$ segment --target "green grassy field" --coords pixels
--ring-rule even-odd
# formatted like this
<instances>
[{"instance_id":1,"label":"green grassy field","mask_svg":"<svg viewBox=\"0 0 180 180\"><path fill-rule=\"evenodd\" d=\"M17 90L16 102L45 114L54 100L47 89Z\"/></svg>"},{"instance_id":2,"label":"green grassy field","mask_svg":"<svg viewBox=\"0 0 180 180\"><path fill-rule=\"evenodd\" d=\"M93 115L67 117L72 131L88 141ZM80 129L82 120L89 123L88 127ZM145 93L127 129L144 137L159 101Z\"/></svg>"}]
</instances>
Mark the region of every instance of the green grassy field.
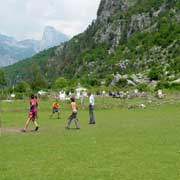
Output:
<instances>
[{"instance_id":1,"label":"green grassy field","mask_svg":"<svg viewBox=\"0 0 180 180\"><path fill-rule=\"evenodd\" d=\"M97 124L93 126L88 125L88 112L86 107L87 103L85 101L85 106L79 110L79 122L81 129L77 130L73 129L74 125L72 122L72 129L68 130L64 128L66 124L66 120L70 112L68 105L65 101L62 106L61 119L54 118L50 119L48 117L51 112L51 107L52 101L39 101L39 118L40 130L36 132L20 133L22 132L13 132L13 129L19 129L23 127L27 116L28 106L28 101L18 101L9 103L5 102L0 103L3 110L2 117L4 130L0 140L0 180L176 180L180 179L180 102L156 104L147 105L146 109L135 108L131 109L125 108L124 104L133 103L137 103L138 100L122 101L114 99L101 99L97 101L97 107L95 113ZM12 130L12 132L5 131L7 129ZM30 129L35 128L31 126ZM111 104L112 108L108 105Z\"/></svg>"}]
</instances>

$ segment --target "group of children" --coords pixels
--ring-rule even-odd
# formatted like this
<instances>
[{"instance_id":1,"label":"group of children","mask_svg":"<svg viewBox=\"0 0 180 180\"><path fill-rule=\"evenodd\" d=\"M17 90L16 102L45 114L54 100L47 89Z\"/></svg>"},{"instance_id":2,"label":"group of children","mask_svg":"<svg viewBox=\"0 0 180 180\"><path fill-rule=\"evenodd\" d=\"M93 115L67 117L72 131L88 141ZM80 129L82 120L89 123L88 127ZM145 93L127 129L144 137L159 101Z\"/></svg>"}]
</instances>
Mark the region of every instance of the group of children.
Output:
<instances>
[{"instance_id":1,"label":"group of children","mask_svg":"<svg viewBox=\"0 0 180 180\"><path fill-rule=\"evenodd\" d=\"M38 114L38 103L37 96L31 95L30 100L30 108L28 116L28 120L27 120L25 125L22 131L22 132L26 132L29 125L31 121L32 121L35 126L35 131L38 131L39 127L38 122L37 124ZM70 99L70 105L72 112L68 118L68 120L67 124L65 128L68 129L70 128L70 124L74 118L75 124L76 129L80 129L78 122L78 117L77 113L78 111L78 107L75 101L75 99L76 98L72 97ZM89 124L95 124L94 116L93 111L94 102L94 98L90 93L89 95L89 108L90 120ZM58 100L57 100L53 103L52 110L52 114L48 117L51 118L56 112L58 115L58 119L60 118L59 115L60 110L60 106L58 102Z\"/></svg>"}]
</instances>

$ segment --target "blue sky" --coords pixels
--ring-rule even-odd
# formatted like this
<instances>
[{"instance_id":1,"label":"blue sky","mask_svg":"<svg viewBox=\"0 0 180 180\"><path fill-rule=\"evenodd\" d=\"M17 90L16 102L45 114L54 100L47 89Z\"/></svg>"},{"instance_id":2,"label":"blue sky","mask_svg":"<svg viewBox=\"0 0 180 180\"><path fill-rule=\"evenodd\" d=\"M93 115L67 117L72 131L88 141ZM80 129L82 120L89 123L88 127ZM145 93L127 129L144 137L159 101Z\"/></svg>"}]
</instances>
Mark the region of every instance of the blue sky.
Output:
<instances>
[{"instance_id":1,"label":"blue sky","mask_svg":"<svg viewBox=\"0 0 180 180\"><path fill-rule=\"evenodd\" d=\"M0 33L12 36L20 40L28 38L40 39L42 35L43 30L46 25L54 26L58 30L70 36L77 34L84 31L89 24L90 24L92 20L96 18L96 14L100 1L101 0L0 0Z\"/></svg>"}]
</instances>

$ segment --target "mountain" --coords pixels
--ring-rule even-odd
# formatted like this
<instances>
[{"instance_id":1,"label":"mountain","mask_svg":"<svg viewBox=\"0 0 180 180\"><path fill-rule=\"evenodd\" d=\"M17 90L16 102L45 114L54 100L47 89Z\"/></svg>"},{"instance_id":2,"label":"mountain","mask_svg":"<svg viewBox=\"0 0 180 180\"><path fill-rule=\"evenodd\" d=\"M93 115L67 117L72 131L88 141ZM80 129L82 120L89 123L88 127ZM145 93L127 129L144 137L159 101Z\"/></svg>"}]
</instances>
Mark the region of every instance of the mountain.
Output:
<instances>
[{"instance_id":1,"label":"mountain","mask_svg":"<svg viewBox=\"0 0 180 180\"><path fill-rule=\"evenodd\" d=\"M27 39L25 40L16 42L20 45L23 46L24 46L30 49L34 49L32 50L36 53L40 52L39 51L39 46L40 42L37 40L31 39Z\"/></svg>"},{"instance_id":2,"label":"mountain","mask_svg":"<svg viewBox=\"0 0 180 180\"><path fill-rule=\"evenodd\" d=\"M21 60L31 56L37 52L38 51L35 51L34 47L29 44L28 46L23 42L19 42L15 39L11 37L10 37L0 34L0 66L6 66L14 63L18 61L19 60Z\"/></svg>"},{"instance_id":3,"label":"mountain","mask_svg":"<svg viewBox=\"0 0 180 180\"><path fill-rule=\"evenodd\" d=\"M60 32L59 32L54 28L50 26L46 26L44 30L43 37L40 43L40 49L41 51L45 49L52 48L50 47L56 46L63 42L67 41L69 38L68 36Z\"/></svg>"},{"instance_id":4,"label":"mountain","mask_svg":"<svg viewBox=\"0 0 180 180\"><path fill-rule=\"evenodd\" d=\"M56 48L51 49L41 53L33 57L26 62L19 63L6 69L7 76L12 78L17 76L24 80L27 75L27 69L29 65L35 63L39 70L49 82L53 82L57 77L62 76L71 79L79 79L83 82L88 82L92 85L97 85L104 80L107 82L112 78L112 74L120 74L133 80L133 77L137 77L152 80L170 80L180 77L180 4L179 0L115 0L111 1L107 0L101 0L101 2L97 14L97 18L86 30L86 31L76 36L69 41L64 43ZM47 57L43 60L43 56Z\"/></svg>"},{"instance_id":5,"label":"mountain","mask_svg":"<svg viewBox=\"0 0 180 180\"><path fill-rule=\"evenodd\" d=\"M69 39L68 36L54 29L53 27L48 26L46 27L45 27L43 35L42 40L38 41L39 40L28 39L21 41L17 41L16 39L0 34L0 67L5 66L7 66L15 63L21 60L32 56L37 53L41 51L58 45L68 40Z\"/></svg>"}]
</instances>

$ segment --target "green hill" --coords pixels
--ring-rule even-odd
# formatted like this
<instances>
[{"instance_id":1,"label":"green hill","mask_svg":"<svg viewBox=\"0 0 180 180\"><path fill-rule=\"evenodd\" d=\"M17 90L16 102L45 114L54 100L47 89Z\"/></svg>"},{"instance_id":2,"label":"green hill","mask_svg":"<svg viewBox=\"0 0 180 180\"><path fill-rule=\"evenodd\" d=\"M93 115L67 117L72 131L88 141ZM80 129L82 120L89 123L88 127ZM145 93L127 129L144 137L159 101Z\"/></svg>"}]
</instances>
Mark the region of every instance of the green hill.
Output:
<instances>
[{"instance_id":1,"label":"green hill","mask_svg":"<svg viewBox=\"0 0 180 180\"><path fill-rule=\"evenodd\" d=\"M114 73L131 75L140 73L151 80L174 80L180 77L180 2L177 0L126 0L121 1L117 0L113 1L106 0L102 0L97 13L97 19L89 26L85 32L76 36L69 41L60 46L42 52L28 59L8 67L5 70L7 76L13 83L22 80L30 80L39 76L34 76L34 73L39 74L40 78L48 82L54 82L56 78L62 76L68 79L79 79L83 82L91 82L91 85L98 85L103 80L109 81L109 77Z\"/></svg>"}]
</instances>

